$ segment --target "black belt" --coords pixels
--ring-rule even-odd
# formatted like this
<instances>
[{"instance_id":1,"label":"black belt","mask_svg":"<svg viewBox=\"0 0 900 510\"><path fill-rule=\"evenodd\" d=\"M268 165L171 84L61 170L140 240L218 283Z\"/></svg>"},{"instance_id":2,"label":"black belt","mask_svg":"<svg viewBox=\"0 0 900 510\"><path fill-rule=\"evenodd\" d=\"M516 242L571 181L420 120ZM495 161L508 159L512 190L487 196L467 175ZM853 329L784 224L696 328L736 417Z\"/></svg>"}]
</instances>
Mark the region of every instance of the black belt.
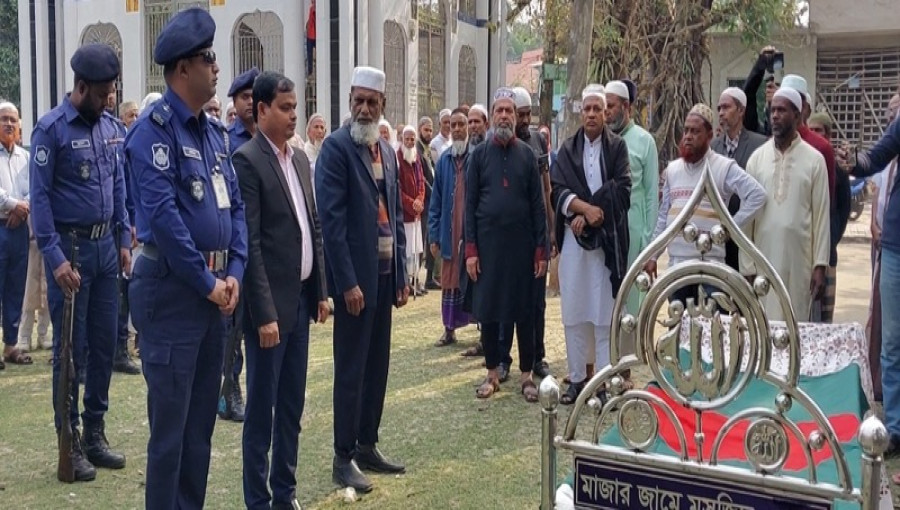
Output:
<instances>
[{"instance_id":1,"label":"black belt","mask_svg":"<svg viewBox=\"0 0 900 510\"><path fill-rule=\"evenodd\" d=\"M109 221L91 225L83 225L57 224L55 226L58 231L64 233L91 240L96 240L105 237L111 230Z\"/></svg>"},{"instance_id":2,"label":"black belt","mask_svg":"<svg viewBox=\"0 0 900 510\"><path fill-rule=\"evenodd\" d=\"M212 272L219 272L224 271L227 267L229 250L217 250L215 251L201 251L200 254L204 259L208 268ZM155 261L160 259L158 248L154 245L141 244L135 251L135 256L141 255Z\"/></svg>"}]
</instances>

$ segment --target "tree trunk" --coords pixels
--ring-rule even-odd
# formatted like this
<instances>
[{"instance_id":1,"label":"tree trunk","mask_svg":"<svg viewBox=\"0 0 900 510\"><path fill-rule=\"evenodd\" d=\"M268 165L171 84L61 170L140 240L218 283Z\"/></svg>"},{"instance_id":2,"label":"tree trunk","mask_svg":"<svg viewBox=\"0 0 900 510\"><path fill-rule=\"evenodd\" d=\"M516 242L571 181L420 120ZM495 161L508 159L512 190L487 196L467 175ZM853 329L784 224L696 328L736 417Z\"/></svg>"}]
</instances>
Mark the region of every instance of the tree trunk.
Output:
<instances>
[{"instance_id":1,"label":"tree trunk","mask_svg":"<svg viewBox=\"0 0 900 510\"><path fill-rule=\"evenodd\" d=\"M544 50L542 75L545 73L547 64L555 65L557 62L557 49L556 38L558 17L556 15L554 3L560 0L546 0L545 7L546 24L545 29L545 46ZM552 121L552 108L554 88L554 79L550 79L544 74L541 88L540 103L540 124L550 126Z\"/></svg>"},{"instance_id":2,"label":"tree trunk","mask_svg":"<svg viewBox=\"0 0 900 510\"><path fill-rule=\"evenodd\" d=\"M559 139L564 140L573 135L581 125L580 105L581 101L581 93L587 84L589 67L592 47L594 0L577 0L572 3L571 10L570 24L569 55L567 65L567 88L564 126ZM576 112L574 105L579 105Z\"/></svg>"}]
</instances>

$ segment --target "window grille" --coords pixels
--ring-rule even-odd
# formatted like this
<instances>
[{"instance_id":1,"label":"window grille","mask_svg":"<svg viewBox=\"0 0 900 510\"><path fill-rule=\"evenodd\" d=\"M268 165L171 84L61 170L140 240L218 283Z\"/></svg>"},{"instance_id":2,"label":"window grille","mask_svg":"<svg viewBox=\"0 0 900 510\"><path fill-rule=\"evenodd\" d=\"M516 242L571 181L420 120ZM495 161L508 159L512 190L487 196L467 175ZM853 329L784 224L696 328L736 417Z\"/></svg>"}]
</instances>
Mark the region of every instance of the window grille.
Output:
<instances>
[{"instance_id":1,"label":"window grille","mask_svg":"<svg viewBox=\"0 0 900 510\"><path fill-rule=\"evenodd\" d=\"M443 1L437 0L420 0L418 7L418 23L419 27L418 46L419 50L418 81L418 116L426 115L435 119L440 110L445 107L445 88L444 83L446 70L445 63L446 31L446 9Z\"/></svg>"},{"instance_id":2,"label":"window grille","mask_svg":"<svg viewBox=\"0 0 900 510\"><path fill-rule=\"evenodd\" d=\"M476 89L477 59L474 50L471 46L466 45L461 47L459 58L458 81L458 89L459 103L464 104L473 105L476 101Z\"/></svg>"},{"instance_id":3,"label":"window grille","mask_svg":"<svg viewBox=\"0 0 900 510\"><path fill-rule=\"evenodd\" d=\"M242 15L235 25L232 41L232 48L234 61L233 72L234 77L254 67L262 71L284 72L283 33L283 25L279 17L273 12L256 12Z\"/></svg>"},{"instance_id":4,"label":"window grille","mask_svg":"<svg viewBox=\"0 0 900 510\"><path fill-rule=\"evenodd\" d=\"M153 51L159 34L164 26L175 13L191 7L198 7L208 10L208 0L201 1L193 0L144 0L143 12L145 43L144 61L145 77L145 94L152 92L162 92L166 89L163 73L163 67L155 63L153 59Z\"/></svg>"},{"instance_id":5,"label":"window grille","mask_svg":"<svg viewBox=\"0 0 900 510\"><path fill-rule=\"evenodd\" d=\"M384 23L384 69L386 76L386 84L385 89L386 104L384 116L393 125L405 124L406 120L406 92L407 86L406 57L407 44L402 26L397 22L389 20Z\"/></svg>"},{"instance_id":6,"label":"window grille","mask_svg":"<svg viewBox=\"0 0 900 510\"><path fill-rule=\"evenodd\" d=\"M122 61L122 40L120 32L114 24L101 22L87 26L84 31L81 40L81 45L97 43L106 44L112 47L115 51L120 63L120 68ZM116 80L116 109L122 102L122 78L121 73Z\"/></svg>"}]
</instances>

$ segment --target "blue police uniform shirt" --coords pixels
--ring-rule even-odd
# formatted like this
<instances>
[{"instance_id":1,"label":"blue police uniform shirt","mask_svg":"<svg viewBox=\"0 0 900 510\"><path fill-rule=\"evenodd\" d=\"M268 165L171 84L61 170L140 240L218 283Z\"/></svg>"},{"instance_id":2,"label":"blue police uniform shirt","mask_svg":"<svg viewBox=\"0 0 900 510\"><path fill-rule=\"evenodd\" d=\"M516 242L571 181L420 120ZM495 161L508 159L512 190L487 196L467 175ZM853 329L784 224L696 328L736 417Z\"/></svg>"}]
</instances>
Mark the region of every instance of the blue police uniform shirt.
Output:
<instances>
[{"instance_id":1,"label":"blue police uniform shirt","mask_svg":"<svg viewBox=\"0 0 900 510\"><path fill-rule=\"evenodd\" d=\"M252 135L245 127L242 121L239 117L236 117L232 125L228 128L228 132L231 142L231 156L241 146L252 139Z\"/></svg>"},{"instance_id":2,"label":"blue police uniform shirt","mask_svg":"<svg viewBox=\"0 0 900 510\"><path fill-rule=\"evenodd\" d=\"M131 176L135 202L137 238L142 243L157 246L163 258L172 272L206 298L214 288L216 277L210 272L201 251L229 250L227 275L242 281L247 258L247 235L243 204L228 152L230 148L221 124L209 120L205 114L196 116L175 93L168 89L163 97L135 122L126 138L126 160ZM230 200L230 208L218 208L213 179L217 172L223 174Z\"/></svg>"},{"instance_id":3,"label":"blue police uniform shirt","mask_svg":"<svg viewBox=\"0 0 900 510\"><path fill-rule=\"evenodd\" d=\"M108 222L120 228L120 246L130 246L131 240L129 221L125 205L125 189L122 151L121 122L105 112L92 126L80 115L67 96L61 104L42 117L34 129L31 140L30 186L32 225L37 243L51 269L56 269L67 260L56 225L87 227Z\"/></svg>"}]
</instances>

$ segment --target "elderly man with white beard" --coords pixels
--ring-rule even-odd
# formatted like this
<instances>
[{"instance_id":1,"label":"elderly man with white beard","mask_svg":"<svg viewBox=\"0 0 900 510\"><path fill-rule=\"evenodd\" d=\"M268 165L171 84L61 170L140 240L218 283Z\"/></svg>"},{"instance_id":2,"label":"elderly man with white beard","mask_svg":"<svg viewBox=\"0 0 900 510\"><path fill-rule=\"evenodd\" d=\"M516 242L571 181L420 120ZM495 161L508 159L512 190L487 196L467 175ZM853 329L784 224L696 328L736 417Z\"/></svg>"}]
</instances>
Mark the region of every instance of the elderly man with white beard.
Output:
<instances>
[{"instance_id":1,"label":"elderly man with white beard","mask_svg":"<svg viewBox=\"0 0 900 510\"><path fill-rule=\"evenodd\" d=\"M320 113L315 113L310 116L308 121L306 130L307 140L302 147L310 162L311 169L314 173L315 164L322 147L322 144L326 136L326 127L324 118Z\"/></svg>"},{"instance_id":2,"label":"elderly man with white beard","mask_svg":"<svg viewBox=\"0 0 900 510\"><path fill-rule=\"evenodd\" d=\"M461 247L464 231L465 200L466 194L466 168L471 145L467 140L467 120L470 127L472 115L480 115L473 106L470 110L468 118L460 108L451 113L450 124L451 147L441 155L437 163L432 197L429 206L428 224L431 254L436 258L442 259L442 265L448 269L442 272L441 279L442 296L441 307L444 332L435 345L439 347L454 344L457 340L454 330L472 323L471 315L465 311L463 305L464 293L460 283L460 271L462 254Z\"/></svg>"},{"instance_id":3,"label":"elderly man with white beard","mask_svg":"<svg viewBox=\"0 0 900 510\"><path fill-rule=\"evenodd\" d=\"M407 266L407 271L411 285L416 296L422 296L428 293L418 280L417 276L424 244L422 232L421 217L425 207L425 184L422 163L416 149L416 131L411 125L403 129L401 139L401 144L397 151L399 166L400 192L403 211L403 219L407 242L406 248Z\"/></svg>"},{"instance_id":4,"label":"elderly man with white beard","mask_svg":"<svg viewBox=\"0 0 900 510\"><path fill-rule=\"evenodd\" d=\"M353 70L349 102L351 121L324 140L315 175L317 203L323 232L329 292L334 299L333 355L335 380L333 397L334 439L333 482L342 487L350 487L363 492L371 492L372 484L360 469L383 473L403 473L405 466L386 460L377 447L386 389L390 354L392 306L403 307L408 299L405 253L406 238L403 226L396 154L388 144L379 138L378 123L384 108L385 73L372 67L358 67Z\"/></svg>"}]
</instances>

